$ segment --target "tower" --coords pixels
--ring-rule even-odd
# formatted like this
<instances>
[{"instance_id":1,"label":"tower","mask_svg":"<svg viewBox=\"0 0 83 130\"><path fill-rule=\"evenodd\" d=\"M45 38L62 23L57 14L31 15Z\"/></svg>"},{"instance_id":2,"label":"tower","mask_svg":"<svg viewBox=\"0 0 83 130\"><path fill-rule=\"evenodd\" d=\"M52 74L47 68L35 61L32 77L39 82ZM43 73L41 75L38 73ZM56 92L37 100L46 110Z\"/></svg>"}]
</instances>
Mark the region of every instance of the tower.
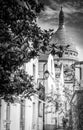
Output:
<instances>
[{"instance_id":1,"label":"tower","mask_svg":"<svg viewBox=\"0 0 83 130\"><path fill-rule=\"evenodd\" d=\"M58 46L60 46L60 45L64 47L67 45L69 45L68 49L66 51L65 49L62 57L62 58L59 59L60 58L55 55L54 60L56 61L58 58L60 61L68 62L66 61L70 62L68 61L73 62L78 61L78 53L76 49L76 47L73 42L70 35L70 38L69 36L65 26L65 19L64 14L62 6L59 14L59 23L57 31L55 32L50 41L50 44L54 44Z\"/></svg>"},{"instance_id":2,"label":"tower","mask_svg":"<svg viewBox=\"0 0 83 130\"><path fill-rule=\"evenodd\" d=\"M70 46L68 48L64 50L62 57L60 59L56 54L54 57L55 67L55 71L56 75L58 74L56 73L61 73L61 70L60 72L56 70L58 69L56 68L59 68L62 63L63 66L63 72L64 84L63 88L65 96L66 101L65 104L65 108L68 112L69 107L69 103L67 102L70 102L71 97L73 93L73 91L74 77L73 79L75 72L74 74L74 69L72 68L72 64L74 64L77 60L78 62L78 53L72 39L71 40L71 35L69 38L68 32L66 30L65 23L65 19L64 14L62 6L59 14L59 22L57 31L55 32L50 41L51 46L53 44L54 44L58 46L62 46L64 47L68 45ZM57 75L56 77L56 81L60 81L57 79L60 79L60 77L57 78ZM57 65L58 67L56 67Z\"/></svg>"},{"instance_id":3,"label":"tower","mask_svg":"<svg viewBox=\"0 0 83 130\"><path fill-rule=\"evenodd\" d=\"M71 65L77 61L78 61L78 53L76 49L76 47L73 42L71 38L71 35L69 38L68 32L66 30L65 23L65 19L64 14L62 6L59 14L59 23L57 31L55 32L50 41L50 44L54 44L58 46L63 46L64 47L68 45L70 46L68 48L64 50L63 55L60 59L56 54L54 57L55 64L57 64L58 61L63 64L64 70L66 72L65 68L66 70L67 68L67 71L71 69L68 69L72 66ZM65 80L66 83L68 80L68 83L70 79L68 78L72 78L67 76L67 74L65 78L64 76Z\"/></svg>"}]
</instances>

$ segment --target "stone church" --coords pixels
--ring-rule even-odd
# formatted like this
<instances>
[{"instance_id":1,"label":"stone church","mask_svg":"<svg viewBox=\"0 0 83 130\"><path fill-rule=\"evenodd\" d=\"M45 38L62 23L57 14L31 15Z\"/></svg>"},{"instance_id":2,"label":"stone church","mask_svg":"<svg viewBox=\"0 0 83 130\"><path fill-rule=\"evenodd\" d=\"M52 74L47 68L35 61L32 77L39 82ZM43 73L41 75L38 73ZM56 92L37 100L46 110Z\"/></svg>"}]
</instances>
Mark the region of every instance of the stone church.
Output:
<instances>
[{"instance_id":1,"label":"stone church","mask_svg":"<svg viewBox=\"0 0 83 130\"><path fill-rule=\"evenodd\" d=\"M75 80L75 76L79 74L78 73L79 70L74 68L73 65L74 63L78 61L78 51L76 49L76 45L74 44L72 39L71 36L69 37L68 33L65 26L65 18L63 10L62 6L59 14L59 23L57 31L54 33L50 41L51 46L53 44L59 46L63 46L64 50L62 57L60 58L56 55L54 56L55 72L55 79L57 83L57 86L59 86L58 90L61 95L63 95L61 99L63 103L62 108L63 106L62 111L58 112L58 116L60 118L56 120L58 120L58 125L61 125L61 121L64 116L67 117L68 117L70 106L69 104L72 96L74 92ZM59 83L61 79L60 80L61 76L60 78L61 73L63 73L62 82L63 82L62 85L60 84ZM61 72L61 65L63 66L63 70L62 71L64 72ZM64 47L69 46L67 49Z\"/></svg>"},{"instance_id":2,"label":"stone church","mask_svg":"<svg viewBox=\"0 0 83 130\"><path fill-rule=\"evenodd\" d=\"M60 59L59 57L55 55L54 58L55 65L58 65L59 67L60 63L63 64L64 80L65 87L70 88L73 90L72 86L73 84L73 79L74 73L73 64L78 61L78 51L76 49L76 45L74 44L72 39L71 36L69 37L68 33L65 26L65 20L64 13L62 7L61 8L59 15L59 23L57 31L55 32L50 41L50 44L54 44L58 46L63 46L64 50L62 57ZM57 67L55 67L56 75L57 73ZM66 50L65 46L66 46L69 45L69 46Z\"/></svg>"}]
</instances>

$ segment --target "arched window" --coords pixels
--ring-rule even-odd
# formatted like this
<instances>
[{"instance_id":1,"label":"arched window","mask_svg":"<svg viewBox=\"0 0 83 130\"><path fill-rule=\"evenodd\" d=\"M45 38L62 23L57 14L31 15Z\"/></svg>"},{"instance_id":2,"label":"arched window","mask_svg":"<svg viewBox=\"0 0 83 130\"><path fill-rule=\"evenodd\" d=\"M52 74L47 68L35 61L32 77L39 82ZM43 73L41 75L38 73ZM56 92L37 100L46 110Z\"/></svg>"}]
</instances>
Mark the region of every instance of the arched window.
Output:
<instances>
[{"instance_id":1,"label":"arched window","mask_svg":"<svg viewBox=\"0 0 83 130\"><path fill-rule=\"evenodd\" d=\"M72 53L71 51L70 55L74 54Z\"/></svg>"},{"instance_id":2,"label":"arched window","mask_svg":"<svg viewBox=\"0 0 83 130\"><path fill-rule=\"evenodd\" d=\"M35 81L36 75L36 67L34 63L33 66L33 77Z\"/></svg>"},{"instance_id":3,"label":"arched window","mask_svg":"<svg viewBox=\"0 0 83 130\"><path fill-rule=\"evenodd\" d=\"M68 55L68 52L65 52L66 55Z\"/></svg>"}]
</instances>

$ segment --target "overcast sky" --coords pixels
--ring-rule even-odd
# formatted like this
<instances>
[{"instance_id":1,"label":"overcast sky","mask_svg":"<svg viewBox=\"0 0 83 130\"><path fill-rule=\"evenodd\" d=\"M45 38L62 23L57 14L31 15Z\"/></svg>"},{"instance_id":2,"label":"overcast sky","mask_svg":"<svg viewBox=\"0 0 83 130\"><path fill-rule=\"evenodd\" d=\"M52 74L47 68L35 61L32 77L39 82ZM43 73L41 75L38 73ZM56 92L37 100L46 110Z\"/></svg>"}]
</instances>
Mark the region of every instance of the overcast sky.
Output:
<instances>
[{"instance_id":1,"label":"overcast sky","mask_svg":"<svg viewBox=\"0 0 83 130\"><path fill-rule=\"evenodd\" d=\"M45 6L45 10L41 12L40 16L39 14L38 25L40 26L44 29L48 29L51 28L55 30L56 31L58 27L58 18L61 5L63 6L63 9L65 17L65 25L66 29L69 34L69 37L71 37L73 42L77 47L77 48L79 55L79 59L82 60L83 60L83 0L44 0ZM73 3L72 2L72 1L78 1Z\"/></svg>"}]
</instances>

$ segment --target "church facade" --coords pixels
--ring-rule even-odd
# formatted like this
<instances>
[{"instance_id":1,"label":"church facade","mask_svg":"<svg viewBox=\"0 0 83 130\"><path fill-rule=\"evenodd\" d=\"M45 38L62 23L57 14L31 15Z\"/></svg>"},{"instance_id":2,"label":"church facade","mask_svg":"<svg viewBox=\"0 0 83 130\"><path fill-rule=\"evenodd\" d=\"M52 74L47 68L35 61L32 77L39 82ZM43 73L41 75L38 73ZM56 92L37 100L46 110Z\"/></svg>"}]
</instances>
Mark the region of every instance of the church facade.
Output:
<instances>
[{"instance_id":1,"label":"church facade","mask_svg":"<svg viewBox=\"0 0 83 130\"><path fill-rule=\"evenodd\" d=\"M64 49L62 57L58 57L56 54L54 57L55 75L55 78L56 86L54 87L58 88L57 91L58 95L59 93L60 95L58 99L58 105L59 107L55 114L56 115L55 118L57 123L57 127L61 127L63 124L63 117L68 118L69 114L70 105L70 101L74 91L75 74L75 68L73 66L74 63L78 61L78 52L77 52L75 44L74 45L72 38L71 40L71 36L70 39L66 29L65 24L65 20L64 13L62 7L61 8L59 15L59 25L57 30L53 35L50 41L50 44L53 45L53 44L58 46L62 46ZM67 49L64 47L69 46Z\"/></svg>"}]
</instances>

